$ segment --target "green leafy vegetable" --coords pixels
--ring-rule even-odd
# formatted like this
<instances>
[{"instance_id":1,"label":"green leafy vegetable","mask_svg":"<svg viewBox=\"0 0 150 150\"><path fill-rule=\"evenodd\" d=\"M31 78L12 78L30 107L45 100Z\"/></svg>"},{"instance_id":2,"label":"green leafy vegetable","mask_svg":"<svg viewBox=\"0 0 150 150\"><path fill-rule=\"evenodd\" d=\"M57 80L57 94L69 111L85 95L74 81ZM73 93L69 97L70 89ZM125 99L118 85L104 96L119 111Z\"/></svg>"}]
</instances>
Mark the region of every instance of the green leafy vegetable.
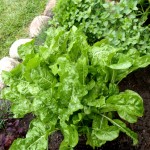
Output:
<instances>
[{"instance_id":1,"label":"green leafy vegetable","mask_svg":"<svg viewBox=\"0 0 150 150\"><path fill-rule=\"evenodd\" d=\"M102 112L108 111L108 112L113 110L118 112L119 116L123 119L129 121L127 122L133 123L137 122L137 117L141 117L143 113L143 106L141 97L136 93L132 91L127 90L127 91L124 92L119 94L120 95L114 95L108 98L106 102L106 107L103 108Z\"/></svg>"},{"instance_id":2,"label":"green leafy vegetable","mask_svg":"<svg viewBox=\"0 0 150 150\"><path fill-rule=\"evenodd\" d=\"M8 86L1 93L3 99L9 99L12 103L11 111L14 113L14 117L22 117L28 113L33 113L36 118L31 122L30 127L25 139L17 139L12 145L10 149L13 150L44 150L47 148L48 136L57 130L59 130L64 134L64 139L60 146L60 150L72 149L78 144L79 135L83 134L87 136L87 144L91 145L93 148L101 146L107 142L113 140L118 137L120 131L125 133L133 139L134 144L137 144L137 134L126 127L125 123L115 117L114 113L117 113L122 119L132 123L136 122L137 118L142 116L143 112L143 103L141 97L133 91L127 90L125 92L119 93L118 82L121 80L131 72L140 67L145 67L150 64L150 59L149 55L142 55L134 49L129 50L125 55L120 48L113 47L107 40L102 40L91 47L87 42L86 37L80 30L73 26L69 32L60 27L56 29L51 27L47 32L47 38L43 46L38 47L34 47L32 41L29 46L33 47L26 54L22 48L20 52L23 62L10 72L3 72L3 79Z\"/></svg>"},{"instance_id":3,"label":"green leafy vegetable","mask_svg":"<svg viewBox=\"0 0 150 150\"><path fill-rule=\"evenodd\" d=\"M150 26L143 26L148 18L148 15L150 11L150 5L148 2L144 2L144 4L142 4L141 0L120 0L119 2L102 0L65 0L59 0L54 10L54 19L52 22L53 25L57 25L65 27L68 31L74 25L81 28L88 37L88 43L93 44L102 39L107 39L111 45L119 47L124 51L127 51L133 47L139 51L143 54L150 53ZM144 5L145 7L145 12L144 9Z\"/></svg>"},{"instance_id":4,"label":"green leafy vegetable","mask_svg":"<svg viewBox=\"0 0 150 150\"><path fill-rule=\"evenodd\" d=\"M147 67L150 63L150 40L149 33L150 29L145 22L148 16L149 6L144 13L139 7L144 2L136 0L120 0L120 2L106 2L103 0L64 0L59 0L54 11L55 15L54 19L51 23L56 27L50 27L46 32L47 36L45 42L40 46L35 46L34 40L21 47L19 53L23 61L14 69L10 72L3 72L3 79L7 87L1 92L1 98L12 101L11 110L16 118L22 118L26 113L31 113L35 115L35 119L31 122L30 127L25 139L16 139L9 150L46 150L48 145L48 136L57 130L61 131L64 137L59 149L62 150L72 150L77 145L80 135L86 135L87 139L87 143L93 147L100 147L108 141L112 141L118 137L120 132L123 132L133 139L133 145L138 144L137 134L127 128L124 122L135 123L139 117L143 116L143 102L141 97L133 91L127 90L123 92L119 92L118 83L130 73L137 69Z\"/></svg>"}]
</instances>

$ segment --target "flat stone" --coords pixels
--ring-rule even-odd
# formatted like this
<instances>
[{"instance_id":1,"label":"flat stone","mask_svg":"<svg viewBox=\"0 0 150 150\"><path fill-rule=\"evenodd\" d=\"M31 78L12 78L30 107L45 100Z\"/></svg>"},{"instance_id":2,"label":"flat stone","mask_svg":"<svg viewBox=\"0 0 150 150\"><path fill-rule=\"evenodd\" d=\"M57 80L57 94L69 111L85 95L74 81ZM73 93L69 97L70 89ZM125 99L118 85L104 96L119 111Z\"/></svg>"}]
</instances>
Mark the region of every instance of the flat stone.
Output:
<instances>
[{"instance_id":1,"label":"flat stone","mask_svg":"<svg viewBox=\"0 0 150 150\"><path fill-rule=\"evenodd\" d=\"M47 25L48 25L48 21L50 20L50 17L42 15L40 16L38 16L34 18L30 25L29 30L29 34L30 38L33 38L38 36L41 32L43 28Z\"/></svg>"}]
</instances>

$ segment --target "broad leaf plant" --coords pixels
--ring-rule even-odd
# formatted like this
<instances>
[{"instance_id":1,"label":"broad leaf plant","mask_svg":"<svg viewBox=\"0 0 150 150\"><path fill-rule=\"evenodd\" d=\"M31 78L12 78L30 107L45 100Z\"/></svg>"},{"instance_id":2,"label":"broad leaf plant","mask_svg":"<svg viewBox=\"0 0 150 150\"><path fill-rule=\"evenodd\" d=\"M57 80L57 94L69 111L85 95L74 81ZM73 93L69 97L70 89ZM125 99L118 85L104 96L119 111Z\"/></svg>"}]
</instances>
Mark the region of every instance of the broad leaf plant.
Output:
<instances>
[{"instance_id":1,"label":"broad leaf plant","mask_svg":"<svg viewBox=\"0 0 150 150\"><path fill-rule=\"evenodd\" d=\"M93 148L100 147L108 141L112 141L118 137L120 132L123 132L132 138L134 146L138 143L138 135L126 126L126 122L133 123L137 122L138 117L142 116L144 111L142 99L139 94L131 90L127 90L120 92L118 85L128 74L140 68L144 68L150 64L149 33L149 26L143 26L139 21L142 17L136 19L137 1L133 1L129 2L125 0L117 3L112 2L108 3L101 3L104 1L92 1L92 5L86 0L63 1L59 0L57 6L61 13L68 4L72 11L77 11L78 16L71 16L80 22L87 24L89 20L91 21L92 17L83 19L78 17L86 17L81 10L76 8L79 3L78 7L82 6L85 8L90 5L85 14L95 11L94 6L102 8L97 17L91 24L91 28L88 26L80 26L78 22L62 22L62 26L57 24L57 26L50 27L47 31L47 38L43 45L39 46L35 46L34 40L26 44L20 48L19 53L23 62L10 72L3 72L3 80L7 86L1 93L2 98L11 101L11 110L16 118L21 118L28 113L32 113L35 117L30 124L29 131L24 139L19 138L13 142L10 150L44 150L48 149L48 136L57 131L61 131L64 137L59 149L62 150L73 150L78 143L80 135L85 135L87 140L86 144L92 146ZM104 23L101 26L93 27L93 23L98 21ZM89 35L89 30L97 39L95 43ZM65 3L62 8L58 7L60 3ZM105 18L109 19L108 23ZM123 15L127 15L126 19ZM124 10L124 7L129 8ZM102 18L106 21L103 22ZM69 17L61 15L63 17ZM112 23L109 22L111 19ZM107 25L108 28L106 32Z\"/></svg>"}]
</instances>

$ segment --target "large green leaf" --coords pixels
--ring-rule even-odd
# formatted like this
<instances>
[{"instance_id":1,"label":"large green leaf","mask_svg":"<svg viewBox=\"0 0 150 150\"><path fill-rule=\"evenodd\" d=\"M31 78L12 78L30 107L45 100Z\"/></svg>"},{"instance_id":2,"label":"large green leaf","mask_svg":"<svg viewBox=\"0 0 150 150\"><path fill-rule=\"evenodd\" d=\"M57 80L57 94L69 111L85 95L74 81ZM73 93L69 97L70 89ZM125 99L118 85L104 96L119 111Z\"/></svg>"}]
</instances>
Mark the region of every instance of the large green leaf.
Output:
<instances>
[{"instance_id":1,"label":"large green leaf","mask_svg":"<svg viewBox=\"0 0 150 150\"><path fill-rule=\"evenodd\" d=\"M137 118L142 116L144 111L142 98L136 93L132 91L128 90L125 90L127 91L121 93L117 95L114 95L110 97L106 100L106 109L104 106L104 110L103 108L102 112L117 111L119 115L122 119L126 120L131 123L135 123L137 120Z\"/></svg>"},{"instance_id":2,"label":"large green leaf","mask_svg":"<svg viewBox=\"0 0 150 150\"><path fill-rule=\"evenodd\" d=\"M46 150L48 145L47 146L48 142L48 135L54 130L53 127L54 126L46 126L48 125L37 120L33 120L30 126L30 129L27 134L25 139L19 139L15 140L15 141L12 145L10 149L11 150L17 150L15 149L22 150Z\"/></svg>"},{"instance_id":3,"label":"large green leaf","mask_svg":"<svg viewBox=\"0 0 150 150\"><path fill-rule=\"evenodd\" d=\"M78 142L78 137L79 139L78 134L78 132L75 126L73 125L69 125L69 127L66 123L62 122L61 123L62 129L61 129L64 136L64 139L61 144L59 149L61 150L65 150L65 149L69 150L73 150L73 146L74 147L76 146Z\"/></svg>"},{"instance_id":4,"label":"large green leaf","mask_svg":"<svg viewBox=\"0 0 150 150\"><path fill-rule=\"evenodd\" d=\"M137 134L128 128L127 128L125 123L120 120L116 119L112 119L105 115L102 115L102 116L112 123L114 126L118 127L119 130L127 134L127 135L133 139L133 143L135 146L138 142L138 138Z\"/></svg>"},{"instance_id":5,"label":"large green leaf","mask_svg":"<svg viewBox=\"0 0 150 150\"><path fill-rule=\"evenodd\" d=\"M93 126L93 129L92 134L96 136L99 140L104 141L111 141L115 139L119 136L119 129L115 126L109 126L108 124L108 120L102 116L97 116L99 115L95 116L94 116L92 128Z\"/></svg>"},{"instance_id":6,"label":"large green leaf","mask_svg":"<svg viewBox=\"0 0 150 150\"><path fill-rule=\"evenodd\" d=\"M87 132L86 135L87 133L87 139L88 137L87 143L93 147L93 148L102 146L104 144L108 141L111 141L115 139L119 136L119 130L117 126L109 126L107 118L104 117L100 115L93 115L93 117L92 130Z\"/></svg>"},{"instance_id":7,"label":"large green leaf","mask_svg":"<svg viewBox=\"0 0 150 150\"><path fill-rule=\"evenodd\" d=\"M99 140L106 141L111 141L115 139L119 136L119 129L115 126L111 126L101 129L94 130L93 134L95 134L95 135Z\"/></svg>"}]
</instances>

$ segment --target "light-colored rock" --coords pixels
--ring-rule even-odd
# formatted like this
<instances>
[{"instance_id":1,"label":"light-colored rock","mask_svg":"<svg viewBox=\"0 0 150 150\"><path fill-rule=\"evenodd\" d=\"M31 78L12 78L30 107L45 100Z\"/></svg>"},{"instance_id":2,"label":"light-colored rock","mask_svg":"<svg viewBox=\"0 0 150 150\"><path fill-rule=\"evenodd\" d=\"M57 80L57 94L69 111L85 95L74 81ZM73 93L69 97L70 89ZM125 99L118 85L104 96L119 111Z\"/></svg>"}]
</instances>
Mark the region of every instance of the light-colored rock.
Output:
<instances>
[{"instance_id":1,"label":"light-colored rock","mask_svg":"<svg viewBox=\"0 0 150 150\"><path fill-rule=\"evenodd\" d=\"M1 59L0 62L0 73L1 75L2 71L9 71L7 72L11 71L14 67L16 67L17 64L18 66L19 62L12 58L8 57L5 57Z\"/></svg>"},{"instance_id":2,"label":"light-colored rock","mask_svg":"<svg viewBox=\"0 0 150 150\"><path fill-rule=\"evenodd\" d=\"M55 7L56 3L56 0L49 0L49 2L47 4L45 9L43 13L46 17L47 16L51 17L52 15L52 11L51 10Z\"/></svg>"},{"instance_id":3,"label":"light-colored rock","mask_svg":"<svg viewBox=\"0 0 150 150\"><path fill-rule=\"evenodd\" d=\"M5 86L6 85L2 82L0 82L0 92Z\"/></svg>"},{"instance_id":4,"label":"light-colored rock","mask_svg":"<svg viewBox=\"0 0 150 150\"><path fill-rule=\"evenodd\" d=\"M39 35L43 28L43 27L47 25L50 18L50 17L42 15L40 16L38 16L34 18L30 25L29 30L30 33L29 34L31 38L36 37Z\"/></svg>"},{"instance_id":5,"label":"light-colored rock","mask_svg":"<svg viewBox=\"0 0 150 150\"><path fill-rule=\"evenodd\" d=\"M26 39L20 39L15 41L11 46L9 52L10 57L16 59L20 59L18 52L18 48L22 45L26 43L31 41L33 39L28 39L30 38Z\"/></svg>"},{"instance_id":6,"label":"light-colored rock","mask_svg":"<svg viewBox=\"0 0 150 150\"><path fill-rule=\"evenodd\" d=\"M8 57L5 57L1 59L0 62L0 90L2 90L5 86L4 82L2 80L2 71L11 71L15 66L19 64L20 63L12 58Z\"/></svg>"}]
</instances>

